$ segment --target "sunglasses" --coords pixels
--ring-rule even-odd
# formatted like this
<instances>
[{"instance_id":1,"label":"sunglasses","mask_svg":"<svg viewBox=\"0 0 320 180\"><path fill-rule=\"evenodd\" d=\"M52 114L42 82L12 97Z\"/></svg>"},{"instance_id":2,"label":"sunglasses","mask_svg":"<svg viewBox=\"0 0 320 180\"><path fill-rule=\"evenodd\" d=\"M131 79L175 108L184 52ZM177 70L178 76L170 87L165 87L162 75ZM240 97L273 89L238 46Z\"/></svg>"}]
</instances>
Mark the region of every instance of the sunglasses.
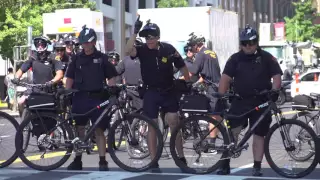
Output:
<instances>
[{"instance_id":1,"label":"sunglasses","mask_svg":"<svg viewBox=\"0 0 320 180\"><path fill-rule=\"evenodd\" d=\"M157 37L151 36L150 35L144 38L147 40L153 40L157 39Z\"/></svg>"},{"instance_id":2,"label":"sunglasses","mask_svg":"<svg viewBox=\"0 0 320 180\"><path fill-rule=\"evenodd\" d=\"M47 44L43 42L40 42L36 44L36 47L46 47Z\"/></svg>"},{"instance_id":3,"label":"sunglasses","mask_svg":"<svg viewBox=\"0 0 320 180\"><path fill-rule=\"evenodd\" d=\"M253 46L257 44L257 41L241 41L241 45L244 46L248 46L246 45Z\"/></svg>"}]
</instances>

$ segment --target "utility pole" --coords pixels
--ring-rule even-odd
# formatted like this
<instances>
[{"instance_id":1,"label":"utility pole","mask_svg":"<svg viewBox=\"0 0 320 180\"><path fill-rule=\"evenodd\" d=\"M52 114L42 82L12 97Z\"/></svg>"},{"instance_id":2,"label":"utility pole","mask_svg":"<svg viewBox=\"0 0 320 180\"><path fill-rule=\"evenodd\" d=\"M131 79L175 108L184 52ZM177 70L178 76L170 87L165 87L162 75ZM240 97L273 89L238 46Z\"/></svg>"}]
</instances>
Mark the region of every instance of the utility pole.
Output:
<instances>
[{"instance_id":1,"label":"utility pole","mask_svg":"<svg viewBox=\"0 0 320 180\"><path fill-rule=\"evenodd\" d=\"M125 57L126 54L125 53L126 37L126 33L125 35L126 30L125 17L125 0L120 0L120 13L121 11L120 19L121 35L120 39L121 43L120 42L121 46L120 53L121 53L121 57Z\"/></svg>"}]
</instances>

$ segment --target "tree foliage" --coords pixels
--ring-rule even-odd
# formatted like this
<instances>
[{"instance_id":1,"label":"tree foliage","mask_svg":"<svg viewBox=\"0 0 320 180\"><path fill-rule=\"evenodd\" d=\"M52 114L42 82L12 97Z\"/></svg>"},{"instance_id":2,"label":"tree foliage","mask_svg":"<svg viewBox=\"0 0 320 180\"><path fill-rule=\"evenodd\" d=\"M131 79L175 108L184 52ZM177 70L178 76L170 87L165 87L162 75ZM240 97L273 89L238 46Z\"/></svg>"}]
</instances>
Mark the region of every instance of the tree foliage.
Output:
<instances>
[{"instance_id":1,"label":"tree foliage","mask_svg":"<svg viewBox=\"0 0 320 180\"><path fill-rule=\"evenodd\" d=\"M166 8L181 7L188 7L188 2L185 0L157 0L157 6L160 8Z\"/></svg>"},{"instance_id":2,"label":"tree foliage","mask_svg":"<svg viewBox=\"0 0 320 180\"><path fill-rule=\"evenodd\" d=\"M40 0L21 0L17 1L7 0L11 2L4 3L0 3L0 17L0 54L11 59L13 55L13 47L18 46L27 45L27 32L28 26L33 26L33 37L38 36L42 34L43 29L42 14L47 13L53 12L57 9L78 8L90 8L91 10L95 10L95 3L91 2L88 2L88 0L48 0L44 1ZM1 13L5 13L3 17Z\"/></svg>"},{"instance_id":3,"label":"tree foliage","mask_svg":"<svg viewBox=\"0 0 320 180\"><path fill-rule=\"evenodd\" d=\"M313 23L315 19L320 15L316 13L316 9L312 7L312 0L304 0L304 2L300 1L296 2L292 2L295 8L295 15L291 18L285 17L286 26L286 37L288 41L299 42L305 42L309 40L312 41L319 42L319 38L320 26Z\"/></svg>"}]
</instances>

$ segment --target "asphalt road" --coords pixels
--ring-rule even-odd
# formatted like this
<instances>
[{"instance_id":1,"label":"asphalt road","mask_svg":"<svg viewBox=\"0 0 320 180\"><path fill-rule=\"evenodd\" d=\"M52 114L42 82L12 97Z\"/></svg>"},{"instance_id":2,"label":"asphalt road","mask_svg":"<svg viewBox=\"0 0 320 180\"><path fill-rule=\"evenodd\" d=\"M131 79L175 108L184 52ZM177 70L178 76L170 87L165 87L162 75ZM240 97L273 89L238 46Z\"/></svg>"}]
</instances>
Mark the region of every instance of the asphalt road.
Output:
<instances>
[{"instance_id":1,"label":"asphalt road","mask_svg":"<svg viewBox=\"0 0 320 180\"><path fill-rule=\"evenodd\" d=\"M147 172L141 173L132 173L123 171L112 162L111 158L107 154L107 159L109 162L110 172L99 172L97 169L99 157L96 152L90 155L84 154L83 157L83 164L84 168L83 171L67 171L66 168L72 160L74 158L71 158L60 168L54 171L44 172L33 170L25 165L18 159L11 165L8 167L0 170L0 180L17 180L22 178L26 180L48 179L56 180L61 179L65 180L96 179L107 179L118 180L122 179L129 180L150 180L148 179L156 180L160 179L173 180L179 179L188 180L194 180L198 179L205 180L213 179L226 180L247 180L262 179L266 180L277 179L284 179L278 175L271 169L264 159L262 164L264 176L259 178L255 177L251 177L251 168L253 164L251 145L251 140L249 140L249 147L247 151L243 151L239 158L231 160L231 175L227 176L218 176L214 174L204 175L193 175L181 173L180 169L176 167L173 161L170 157L163 157L159 163L162 171L162 173L151 173ZM316 170L304 179L319 179L320 175L320 171L318 167ZM283 111L285 111L286 117L290 117L296 113L288 109ZM58 154L46 159L51 161L60 158ZM121 154L121 158L126 158L128 157L127 153L123 152ZM168 146L165 150L169 151ZM32 158L36 161L38 158ZM164 155L167 153L164 150ZM4 153L2 150L0 154ZM282 164L282 161L278 162Z\"/></svg>"}]
</instances>

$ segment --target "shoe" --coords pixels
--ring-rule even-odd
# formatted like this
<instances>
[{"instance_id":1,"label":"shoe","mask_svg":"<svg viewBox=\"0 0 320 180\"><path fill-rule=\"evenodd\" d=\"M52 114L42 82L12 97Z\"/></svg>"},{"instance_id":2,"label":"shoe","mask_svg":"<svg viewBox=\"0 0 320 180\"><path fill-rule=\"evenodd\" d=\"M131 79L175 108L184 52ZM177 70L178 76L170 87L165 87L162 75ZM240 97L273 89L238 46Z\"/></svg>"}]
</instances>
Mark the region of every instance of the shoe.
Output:
<instances>
[{"instance_id":1,"label":"shoe","mask_svg":"<svg viewBox=\"0 0 320 180\"><path fill-rule=\"evenodd\" d=\"M82 161L73 161L67 168L67 170L82 170Z\"/></svg>"},{"instance_id":2,"label":"shoe","mask_svg":"<svg viewBox=\"0 0 320 180\"><path fill-rule=\"evenodd\" d=\"M150 167L151 172L154 173L161 173L161 169L159 168L159 164L157 163L155 164L154 165Z\"/></svg>"},{"instance_id":3,"label":"shoe","mask_svg":"<svg viewBox=\"0 0 320 180\"><path fill-rule=\"evenodd\" d=\"M264 174L261 172L261 168L256 168L254 167L252 171L252 176L261 176Z\"/></svg>"},{"instance_id":4,"label":"shoe","mask_svg":"<svg viewBox=\"0 0 320 180\"><path fill-rule=\"evenodd\" d=\"M99 171L109 171L108 164L108 162L106 161L100 161L99 164Z\"/></svg>"},{"instance_id":5,"label":"shoe","mask_svg":"<svg viewBox=\"0 0 320 180\"><path fill-rule=\"evenodd\" d=\"M219 168L217 171L217 175L229 175L230 173L230 167L222 167L223 168Z\"/></svg>"}]
</instances>

